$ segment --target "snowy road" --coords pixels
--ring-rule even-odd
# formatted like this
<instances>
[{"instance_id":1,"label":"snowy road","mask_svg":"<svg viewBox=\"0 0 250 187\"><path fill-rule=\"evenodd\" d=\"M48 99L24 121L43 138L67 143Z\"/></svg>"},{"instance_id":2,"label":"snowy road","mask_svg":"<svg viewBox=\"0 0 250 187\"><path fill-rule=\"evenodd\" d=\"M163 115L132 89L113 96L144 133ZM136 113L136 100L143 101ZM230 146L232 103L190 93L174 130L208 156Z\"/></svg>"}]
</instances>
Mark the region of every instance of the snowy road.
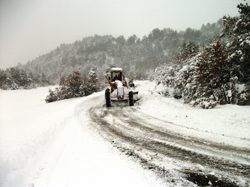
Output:
<instances>
[{"instance_id":1,"label":"snowy road","mask_svg":"<svg viewBox=\"0 0 250 187\"><path fill-rule=\"evenodd\" d=\"M241 148L225 144L221 144L208 139L204 139L206 132L204 132L155 118L142 112L135 107L123 106L117 105L109 109L102 105L90 109L90 115L102 135L117 147L125 151L133 156L141 159L142 164L151 169L155 169L159 173L167 175L173 171L168 170L169 166L162 160L171 160L171 163L175 163L175 171L185 174L187 179L200 185L209 185L210 183L214 185L237 185L232 181L245 180L249 180L250 174L250 149ZM235 137L228 136L223 139L234 141ZM167 180L177 180L170 175ZM211 135L216 137L216 134ZM174 170L172 165L171 170Z\"/></svg>"},{"instance_id":2,"label":"snowy road","mask_svg":"<svg viewBox=\"0 0 250 187\"><path fill-rule=\"evenodd\" d=\"M250 186L250 132L249 106L243 107L228 105L211 110L205 110L184 105L183 101L164 97L158 94L160 87L156 88L154 83L146 81L136 83L141 97L140 101L133 107L115 104L110 108L105 107L104 92L95 93L87 97L71 99L47 104L44 99L48 93L48 88L39 88L34 90L0 91L0 186L7 187L18 186L22 187L63 186L172 186L202 186L206 185L223 186Z\"/></svg>"},{"instance_id":3,"label":"snowy road","mask_svg":"<svg viewBox=\"0 0 250 187\"><path fill-rule=\"evenodd\" d=\"M123 187L132 186L160 187L165 185L162 180L150 171L146 171L141 167L139 163L135 163L133 159L129 158L107 142L102 139L90 125L91 123L88 111L93 105L103 103L103 93L96 93L88 97L72 99L47 104L43 101L48 92L48 88L40 88L33 90L1 91L0 96L1 101L0 110L0 187L39 187L87 186L91 187L102 186L119 186Z\"/></svg>"}]
</instances>

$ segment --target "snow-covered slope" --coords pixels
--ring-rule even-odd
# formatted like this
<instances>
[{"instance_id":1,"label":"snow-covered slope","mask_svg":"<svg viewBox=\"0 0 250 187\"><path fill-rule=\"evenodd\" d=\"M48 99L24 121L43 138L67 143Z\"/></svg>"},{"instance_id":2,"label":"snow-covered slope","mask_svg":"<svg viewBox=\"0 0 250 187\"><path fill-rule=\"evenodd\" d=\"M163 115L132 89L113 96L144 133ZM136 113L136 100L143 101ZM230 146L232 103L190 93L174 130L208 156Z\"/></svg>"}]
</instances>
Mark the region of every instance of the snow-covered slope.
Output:
<instances>
[{"instance_id":1,"label":"snow-covered slope","mask_svg":"<svg viewBox=\"0 0 250 187\"><path fill-rule=\"evenodd\" d=\"M143 169L140 165L131 158L121 153L115 148L107 142L103 140L91 125L91 119L89 116L89 109L98 105L104 104L104 92L95 93L87 97L64 100L59 102L45 103L44 99L48 93L48 87L31 90L0 91L0 186L95 186L169 186L172 184L166 184L151 171ZM134 107L147 114L153 117L169 121L186 127L190 129L194 129L201 133L189 135L209 139L213 138L214 141L241 147L250 147L250 117L250 106L242 106L226 105L210 110L195 108L185 105L182 101L164 97L156 92L161 89L152 82L146 81L138 81L136 83L141 99Z\"/></svg>"},{"instance_id":2,"label":"snow-covered slope","mask_svg":"<svg viewBox=\"0 0 250 187\"><path fill-rule=\"evenodd\" d=\"M164 186L161 180L157 178L153 172L143 170L139 164L134 162L129 158L123 155L116 149L102 139L99 135L89 128L90 121L87 112L89 108L103 101L104 92L96 93L88 97L79 98L46 104L44 100L48 92L48 88L39 88L32 90L0 91L0 178L0 186L12 187L21 186L104 186Z\"/></svg>"},{"instance_id":3,"label":"snow-covered slope","mask_svg":"<svg viewBox=\"0 0 250 187\"><path fill-rule=\"evenodd\" d=\"M195 108L183 103L184 103L182 99L179 100L158 94L165 88L161 85L156 86L154 82L148 82L145 86L145 82L138 82L137 84L141 89L142 95L141 93L142 98L140 110L154 117L172 122L179 125L184 126L190 129L194 129L200 132L202 137L210 140L214 138L214 141L227 144L231 144L237 147L250 147L250 132L249 134L250 126L250 106L226 105L220 105L213 109L202 109L198 107ZM231 139L229 143L225 137L235 137L235 139ZM203 135L202 132L206 132L206 136ZM240 143L236 140L241 140Z\"/></svg>"}]
</instances>

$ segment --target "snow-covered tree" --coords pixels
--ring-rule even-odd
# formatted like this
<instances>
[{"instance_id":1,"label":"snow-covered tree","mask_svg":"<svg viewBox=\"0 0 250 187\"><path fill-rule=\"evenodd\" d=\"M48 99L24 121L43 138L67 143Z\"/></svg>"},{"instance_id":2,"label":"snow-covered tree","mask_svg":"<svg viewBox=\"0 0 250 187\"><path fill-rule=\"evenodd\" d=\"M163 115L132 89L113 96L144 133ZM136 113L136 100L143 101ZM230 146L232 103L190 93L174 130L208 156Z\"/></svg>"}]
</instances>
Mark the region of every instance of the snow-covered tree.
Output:
<instances>
[{"instance_id":1,"label":"snow-covered tree","mask_svg":"<svg viewBox=\"0 0 250 187\"><path fill-rule=\"evenodd\" d=\"M173 61L176 63L185 63L186 61L187 60L198 54L199 50L199 46L193 42L188 42L187 44L184 42L181 49L180 48L180 53L173 56Z\"/></svg>"},{"instance_id":2,"label":"snow-covered tree","mask_svg":"<svg viewBox=\"0 0 250 187\"><path fill-rule=\"evenodd\" d=\"M46 98L45 101L47 102L51 102L59 100L67 99L75 97L81 97L85 95L84 91L82 90L83 80L80 73L76 71L71 74L65 79L64 76L61 77L59 83L60 86L53 91L49 90L49 94Z\"/></svg>"},{"instance_id":3,"label":"snow-covered tree","mask_svg":"<svg viewBox=\"0 0 250 187\"><path fill-rule=\"evenodd\" d=\"M91 69L88 75L88 79L84 81L81 75L78 71L76 71L71 74L65 79L64 75L60 78L59 83L59 87L54 90L54 91L49 90L49 94L46 98L45 101L47 102L51 102L59 100L67 99L77 97L81 97L89 95L95 92L99 91L103 88L100 86L100 82L95 71L97 69Z\"/></svg>"},{"instance_id":4,"label":"snow-covered tree","mask_svg":"<svg viewBox=\"0 0 250 187\"><path fill-rule=\"evenodd\" d=\"M246 5L245 5L241 3L237 6L239 9L240 16L232 17L228 16L224 16L223 18L223 22L225 26L225 27L221 35L221 37L225 37L229 38L229 42L226 47L227 47L228 54L229 58L228 61L232 64L232 68L233 72L237 76L239 81L243 83L247 83L250 84L250 7L247 2Z\"/></svg>"},{"instance_id":5,"label":"snow-covered tree","mask_svg":"<svg viewBox=\"0 0 250 187\"><path fill-rule=\"evenodd\" d=\"M224 46L221 43L219 39L214 39L214 41L208 47L204 48L202 52L197 56L197 60L195 64L196 71L197 75L197 81L204 89L202 95L204 97L208 97L212 96L215 101L219 99L217 97L215 94L215 90L221 88L223 89L223 85L228 82L229 78L230 79L229 75L228 66L226 61L227 59L227 55L224 50Z\"/></svg>"},{"instance_id":6,"label":"snow-covered tree","mask_svg":"<svg viewBox=\"0 0 250 187\"><path fill-rule=\"evenodd\" d=\"M79 92L79 89L82 84L83 84L83 80L80 73L77 71L73 72L75 73L69 75L65 81L65 85L69 87L71 89L74 96L78 96Z\"/></svg>"},{"instance_id":7,"label":"snow-covered tree","mask_svg":"<svg viewBox=\"0 0 250 187\"><path fill-rule=\"evenodd\" d=\"M40 77L39 75L35 74L35 76L30 71L29 73L26 71L22 69L19 69L19 67L13 67L8 69L0 71L0 87L3 89L9 89L16 90L14 89L24 88L26 89L36 87L35 84L37 84L37 86L41 86L44 84L49 84L49 82L48 80L44 75L43 79L36 79L35 77Z\"/></svg>"},{"instance_id":8,"label":"snow-covered tree","mask_svg":"<svg viewBox=\"0 0 250 187\"><path fill-rule=\"evenodd\" d=\"M91 93L96 92L100 90L100 83L97 75L95 71L96 71L96 68L91 68L91 69L88 75L87 85L86 85L88 89L88 92Z\"/></svg>"}]
</instances>

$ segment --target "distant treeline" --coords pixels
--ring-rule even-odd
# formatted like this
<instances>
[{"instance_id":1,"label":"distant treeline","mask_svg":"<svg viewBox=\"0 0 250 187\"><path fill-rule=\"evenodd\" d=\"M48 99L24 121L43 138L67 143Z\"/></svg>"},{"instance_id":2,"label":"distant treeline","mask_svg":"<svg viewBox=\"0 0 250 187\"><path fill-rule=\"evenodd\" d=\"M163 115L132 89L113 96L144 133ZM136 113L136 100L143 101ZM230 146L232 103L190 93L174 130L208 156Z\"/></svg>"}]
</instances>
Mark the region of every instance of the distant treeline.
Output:
<instances>
[{"instance_id":1,"label":"distant treeline","mask_svg":"<svg viewBox=\"0 0 250 187\"><path fill-rule=\"evenodd\" d=\"M208 44L210 39L220 34L221 30L224 28L222 18L216 23L203 25L199 30L188 28L184 31L177 31L170 28L166 28L161 30L157 28L152 30L147 36L140 38L135 35L130 36L126 39L124 36L114 37L110 35L102 36L97 35L90 37L86 37L71 44L62 44L54 50L47 54L42 55L24 65L19 64L18 68L22 69L28 72L39 75L44 74L46 78L52 82L58 83L60 77L63 76L67 77L70 74L75 71L80 72L83 78L87 78L89 70L92 68L97 68L96 72L101 78L110 65L122 67L126 75L131 78L138 79L145 79L152 75L156 67L163 63L171 60L173 56L180 52L182 46L191 42L199 48L200 44Z\"/></svg>"},{"instance_id":2,"label":"distant treeline","mask_svg":"<svg viewBox=\"0 0 250 187\"><path fill-rule=\"evenodd\" d=\"M0 68L0 88L2 89L9 90L15 90L21 88L27 89L34 88L40 86L45 86L51 84L51 83L44 73L38 74L30 72L28 72L22 69L20 69L16 67L14 68L15 67L4 70L1 70Z\"/></svg>"}]
</instances>

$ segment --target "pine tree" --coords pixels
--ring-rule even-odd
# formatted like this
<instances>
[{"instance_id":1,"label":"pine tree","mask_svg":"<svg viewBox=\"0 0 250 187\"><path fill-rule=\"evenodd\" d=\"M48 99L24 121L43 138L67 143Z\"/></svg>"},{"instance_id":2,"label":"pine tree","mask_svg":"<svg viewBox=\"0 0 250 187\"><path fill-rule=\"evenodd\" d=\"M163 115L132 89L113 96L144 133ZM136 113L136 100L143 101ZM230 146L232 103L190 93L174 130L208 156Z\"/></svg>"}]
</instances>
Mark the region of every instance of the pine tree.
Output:
<instances>
[{"instance_id":1,"label":"pine tree","mask_svg":"<svg viewBox=\"0 0 250 187\"><path fill-rule=\"evenodd\" d=\"M203 49L203 50L198 57L197 63L195 65L197 76L196 81L204 88L203 90L202 97L208 97L212 96L215 101L219 99L215 94L215 90L218 89L222 88L223 90L223 85L227 83L229 81L230 77L226 60L227 60L227 55L225 52L224 47L221 43L219 39L215 38L217 39L214 39L210 46Z\"/></svg>"},{"instance_id":2,"label":"pine tree","mask_svg":"<svg viewBox=\"0 0 250 187\"><path fill-rule=\"evenodd\" d=\"M181 49L180 48L180 53L173 56L173 59L175 63L182 63L182 64L186 62L189 59L193 57L198 54L199 50L199 46L193 42L188 42L186 45L186 42L184 42Z\"/></svg>"},{"instance_id":3,"label":"pine tree","mask_svg":"<svg viewBox=\"0 0 250 187\"><path fill-rule=\"evenodd\" d=\"M227 45L227 49L229 57L229 61L232 65L232 73L235 74L240 82L250 84L250 15L250 7L246 2L246 5L242 4L238 5L240 16L236 17L224 16L223 18L223 22L225 26L225 28L222 33L221 37L228 37L229 39L229 44Z\"/></svg>"},{"instance_id":4,"label":"pine tree","mask_svg":"<svg viewBox=\"0 0 250 187\"><path fill-rule=\"evenodd\" d=\"M77 71L73 72L75 73L69 75L66 80L65 83L66 86L70 87L71 91L72 89L73 96L78 97L79 91L80 86L83 84L83 80L80 73Z\"/></svg>"},{"instance_id":5,"label":"pine tree","mask_svg":"<svg viewBox=\"0 0 250 187\"><path fill-rule=\"evenodd\" d=\"M94 93L92 92L97 92L100 88L99 89L100 85L99 80L97 75L93 68L92 68L89 73L88 78L88 87L90 91L90 92Z\"/></svg>"},{"instance_id":6,"label":"pine tree","mask_svg":"<svg viewBox=\"0 0 250 187\"><path fill-rule=\"evenodd\" d=\"M67 99L77 97L81 97L87 94L85 93L87 87L86 87L83 85L84 83L83 79L78 71L76 71L71 74L65 79L64 76L61 77L59 83L60 86L53 91L49 90L49 94L46 98L45 101L47 102L51 102L59 100Z\"/></svg>"}]
</instances>

